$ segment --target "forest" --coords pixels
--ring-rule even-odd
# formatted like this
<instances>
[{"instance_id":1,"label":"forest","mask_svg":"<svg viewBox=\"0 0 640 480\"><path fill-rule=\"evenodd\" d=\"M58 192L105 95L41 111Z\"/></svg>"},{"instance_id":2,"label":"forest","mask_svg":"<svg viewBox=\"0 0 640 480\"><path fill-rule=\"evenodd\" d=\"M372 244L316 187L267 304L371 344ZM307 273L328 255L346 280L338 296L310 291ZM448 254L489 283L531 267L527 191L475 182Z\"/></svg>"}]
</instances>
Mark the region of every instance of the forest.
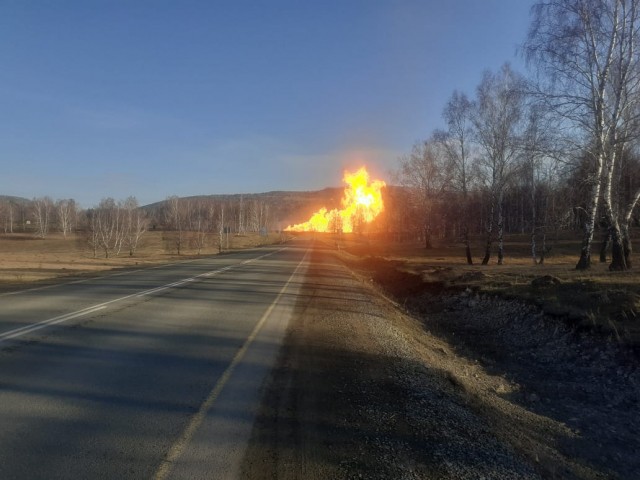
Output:
<instances>
[{"instance_id":1,"label":"forest","mask_svg":"<svg viewBox=\"0 0 640 480\"><path fill-rule=\"evenodd\" d=\"M470 235L484 235L486 240L480 263L489 264L495 245L498 265L504 262L504 235L509 232L530 234L532 261L544 262L547 234L565 230L581 230L582 238L576 269L587 269L591 266L594 237L599 232L603 238L599 260L606 261L607 250L611 252L609 269L625 270L631 267L631 231L639 223L635 213L640 194L640 179L638 173L640 75L638 51L639 2L635 0L569 1L538 2L532 7L530 28L519 52L526 59L529 71L526 76L505 64L497 71L485 71L473 94L453 91L442 113L444 128L434 132L402 158L396 174L398 184L408 187L407 195L396 200L413 208L397 208L394 223L409 226L419 215L425 247L429 247L434 236L459 236L466 245L467 264L473 262L469 244Z\"/></svg>"}]
</instances>

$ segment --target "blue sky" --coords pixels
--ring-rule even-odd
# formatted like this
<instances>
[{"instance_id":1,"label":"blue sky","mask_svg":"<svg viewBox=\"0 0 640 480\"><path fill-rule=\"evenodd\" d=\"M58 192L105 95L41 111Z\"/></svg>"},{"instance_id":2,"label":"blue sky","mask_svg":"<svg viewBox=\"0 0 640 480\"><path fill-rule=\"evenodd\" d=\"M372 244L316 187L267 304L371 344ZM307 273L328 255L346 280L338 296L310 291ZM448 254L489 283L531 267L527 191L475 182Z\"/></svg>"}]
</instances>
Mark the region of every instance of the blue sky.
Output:
<instances>
[{"instance_id":1,"label":"blue sky","mask_svg":"<svg viewBox=\"0 0 640 480\"><path fill-rule=\"evenodd\" d=\"M441 110L455 88L472 94L485 69L495 70L507 60L521 72L525 68L515 51L526 35L531 0L415 0L230 1L94 0L71 1L1 0L0 11L0 194L34 197L74 198L87 208L103 198L135 195L143 205L174 195L263 192L273 190L312 190L341 185L342 170L366 164L375 176L386 180L401 154L442 124Z\"/></svg>"}]
</instances>

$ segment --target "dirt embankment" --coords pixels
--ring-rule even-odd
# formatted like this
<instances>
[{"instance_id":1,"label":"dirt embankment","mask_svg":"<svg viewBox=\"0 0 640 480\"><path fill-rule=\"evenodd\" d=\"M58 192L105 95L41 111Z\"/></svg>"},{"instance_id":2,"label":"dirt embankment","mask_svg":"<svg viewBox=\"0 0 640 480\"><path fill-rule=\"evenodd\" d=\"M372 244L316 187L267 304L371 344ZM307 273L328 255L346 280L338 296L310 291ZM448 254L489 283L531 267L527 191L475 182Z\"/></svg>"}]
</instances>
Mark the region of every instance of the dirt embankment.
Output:
<instances>
[{"instance_id":1,"label":"dirt embankment","mask_svg":"<svg viewBox=\"0 0 640 480\"><path fill-rule=\"evenodd\" d=\"M473 398L474 410L492 421L497 435L538 463L543 474L550 477L605 478L636 478L640 469L640 438L637 434L640 429L640 367L637 352L598 328L591 329L560 315L548 315L538 306L470 291L447 290L441 281L425 282L418 276L398 270L394 264L380 259L371 259L357 264L378 286L401 302L410 314L421 321L426 331L446 341L458 357L473 362L481 373L470 370L454 378ZM397 285L411 285L408 291Z\"/></svg>"},{"instance_id":2,"label":"dirt embankment","mask_svg":"<svg viewBox=\"0 0 640 480\"><path fill-rule=\"evenodd\" d=\"M615 345L578 333L522 304L467 293L443 294L437 284L426 291L421 281L383 262L376 265L350 264L355 270L346 268L332 249L316 247L306 284L277 366L270 380L245 461L243 478L270 478L472 479L528 478L633 478L639 470L639 375L636 361ZM385 296L395 295L402 308L375 291L385 286Z\"/></svg>"}]
</instances>

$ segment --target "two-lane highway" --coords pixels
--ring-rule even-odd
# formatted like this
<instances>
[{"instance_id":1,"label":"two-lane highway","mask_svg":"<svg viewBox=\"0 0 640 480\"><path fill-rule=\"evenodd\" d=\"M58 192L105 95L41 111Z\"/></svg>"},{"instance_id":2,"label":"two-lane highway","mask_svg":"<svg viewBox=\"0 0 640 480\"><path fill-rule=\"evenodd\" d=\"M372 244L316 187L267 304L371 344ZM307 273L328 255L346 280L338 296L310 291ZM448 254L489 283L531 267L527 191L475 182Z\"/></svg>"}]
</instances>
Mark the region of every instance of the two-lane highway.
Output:
<instances>
[{"instance_id":1,"label":"two-lane highway","mask_svg":"<svg viewBox=\"0 0 640 480\"><path fill-rule=\"evenodd\" d=\"M166 265L46 288L1 295L0 301L0 478L234 478L243 454L260 396L260 387L271 366L296 303L296 296L304 277L308 244L296 243Z\"/></svg>"}]
</instances>

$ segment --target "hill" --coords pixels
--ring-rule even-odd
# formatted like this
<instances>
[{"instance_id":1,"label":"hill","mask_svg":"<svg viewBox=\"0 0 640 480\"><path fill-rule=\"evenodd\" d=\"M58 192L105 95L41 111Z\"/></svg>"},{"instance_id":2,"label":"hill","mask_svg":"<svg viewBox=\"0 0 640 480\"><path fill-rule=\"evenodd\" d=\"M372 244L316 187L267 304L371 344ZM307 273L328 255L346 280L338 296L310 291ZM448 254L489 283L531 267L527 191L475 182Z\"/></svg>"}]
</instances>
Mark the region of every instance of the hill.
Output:
<instances>
[{"instance_id":1,"label":"hill","mask_svg":"<svg viewBox=\"0 0 640 480\"><path fill-rule=\"evenodd\" d=\"M13 196L7 195L0 195L0 203L24 204L30 202L30 200L26 198L22 197Z\"/></svg>"},{"instance_id":2,"label":"hill","mask_svg":"<svg viewBox=\"0 0 640 480\"><path fill-rule=\"evenodd\" d=\"M202 195L197 196L181 197L181 201L192 203L203 201L212 201L217 204L223 203L232 209L238 209L241 204L247 209L252 205L264 205L268 206L272 218L283 226L304 221L310 217L314 212L323 207L330 209L340 206L344 188L329 187L318 191L274 191L261 193ZM158 220L162 219L162 211L166 208L167 200L147 205L143 207L147 212Z\"/></svg>"}]
</instances>

